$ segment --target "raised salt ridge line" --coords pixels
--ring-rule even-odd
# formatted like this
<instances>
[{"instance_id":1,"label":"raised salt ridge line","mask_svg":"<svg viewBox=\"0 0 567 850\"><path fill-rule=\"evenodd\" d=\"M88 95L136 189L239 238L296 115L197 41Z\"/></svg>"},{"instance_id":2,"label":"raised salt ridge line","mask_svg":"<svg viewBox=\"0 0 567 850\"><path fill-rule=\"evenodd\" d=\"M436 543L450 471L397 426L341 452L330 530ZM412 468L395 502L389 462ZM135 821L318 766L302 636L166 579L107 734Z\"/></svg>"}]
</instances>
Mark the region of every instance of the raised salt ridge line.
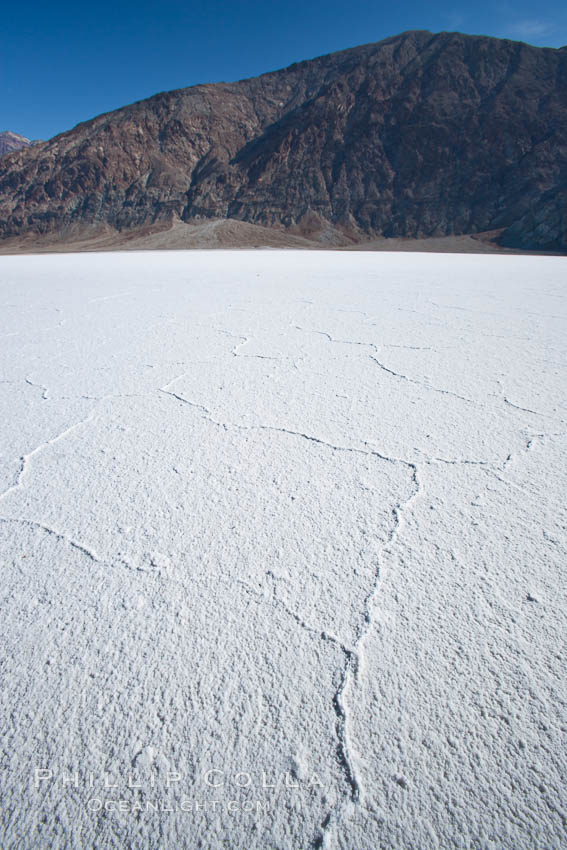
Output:
<instances>
[{"instance_id":1,"label":"raised salt ridge line","mask_svg":"<svg viewBox=\"0 0 567 850\"><path fill-rule=\"evenodd\" d=\"M0 494L0 501L6 498L9 494L23 486L23 482L33 458L35 457L48 447L54 445L71 434L77 429L91 421L95 411L91 411L88 416L66 428L58 434L42 443L31 451L24 454L19 458L20 464L20 468L16 476L14 484L9 487Z\"/></svg>"},{"instance_id":2,"label":"raised salt ridge line","mask_svg":"<svg viewBox=\"0 0 567 850\"><path fill-rule=\"evenodd\" d=\"M305 629L320 636L324 640L331 640L339 645L346 657L346 663L340 679L339 686L332 699L332 703L337 719L338 759L343 768L347 782L350 788L350 798L353 803L358 803L362 794L350 752L351 748L348 737L348 710L343 698L343 692L348 685L352 674L357 675L360 665L360 654L365 635L371 625L372 618L371 613L372 601L378 589L379 579L379 568L377 564L374 584L363 605L362 624L356 637L354 648L350 650L340 641L326 633L307 625L301 617L284 606L285 610ZM179 375L163 387L160 391L191 407L202 411L209 422L226 430L233 428L241 430L262 430L273 431L301 438L339 452L351 452L375 457L380 460L403 465L412 470L412 477L415 487L415 491L404 504L398 504L393 507L394 526L387 545L391 545L395 541L400 525L400 515L404 508L411 503L419 491L416 465L406 461L384 456L378 452L347 447L334 446L316 437L282 428L263 425L248 426L232 423L218 422L211 417L210 412L205 406L190 401L168 389L173 383L185 376ZM315 840L313 847L323 846L324 832L331 825L340 820L340 814L326 817L324 830ZM274 601L278 606L283 604L277 597L274 589Z\"/></svg>"}]
</instances>

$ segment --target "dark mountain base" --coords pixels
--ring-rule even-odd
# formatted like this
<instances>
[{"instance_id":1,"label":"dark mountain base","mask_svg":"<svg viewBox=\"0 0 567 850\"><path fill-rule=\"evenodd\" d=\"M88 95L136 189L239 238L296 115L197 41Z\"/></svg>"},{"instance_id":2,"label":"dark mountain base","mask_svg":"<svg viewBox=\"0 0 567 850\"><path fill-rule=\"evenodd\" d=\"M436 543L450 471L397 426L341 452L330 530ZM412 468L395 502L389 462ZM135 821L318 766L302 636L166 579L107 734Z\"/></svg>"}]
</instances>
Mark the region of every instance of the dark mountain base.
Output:
<instances>
[{"instance_id":1,"label":"dark mountain base","mask_svg":"<svg viewBox=\"0 0 567 850\"><path fill-rule=\"evenodd\" d=\"M415 251L449 253L488 253L508 254L543 253L501 247L495 240L499 232L490 232L481 234L414 239L406 238L382 238L366 240L356 243L340 234L335 240L319 241L292 234L288 231L268 228L228 219L211 221L204 224L194 225L178 222L166 227L147 227L121 234L101 231L97 234L76 234L65 237L51 235L40 237L31 236L7 239L0 242L0 254L28 254L82 252L87 251L126 251L224 249L283 249L377 251Z\"/></svg>"}]
</instances>

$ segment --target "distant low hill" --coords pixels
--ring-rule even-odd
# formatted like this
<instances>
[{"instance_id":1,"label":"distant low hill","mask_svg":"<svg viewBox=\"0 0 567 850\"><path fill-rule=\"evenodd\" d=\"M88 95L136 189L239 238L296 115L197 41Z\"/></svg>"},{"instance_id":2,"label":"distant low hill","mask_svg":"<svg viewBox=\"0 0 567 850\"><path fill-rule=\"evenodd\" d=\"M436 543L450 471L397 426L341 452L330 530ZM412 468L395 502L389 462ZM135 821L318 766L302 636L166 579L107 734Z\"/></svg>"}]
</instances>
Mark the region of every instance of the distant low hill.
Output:
<instances>
[{"instance_id":1,"label":"distant low hill","mask_svg":"<svg viewBox=\"0 0 567 850\"><path fill-rule=\"evenodd\" d=\"M16 133L9 131L0 132L0 156L6 153L22 149L28 147L34 143L25 137Z\"/></svg>"},{"instance_id":2,"label":"distant low hill","mask_svg":"<svg viewBox=\"0 0 567 850\"><path fill-rule=\"evenodd\" d=\"M567 252L567 51L480 36L412 31L388 39L295 64L286 69L239 82L197 86L160 94L86 122L46 142L6 155L0 161L0 237L4 239L87 239L170 229L177 222L199 226L208 221L236 220L327 246L365 244L377 239L437 238L490 232L501 247Z\"/></svg>"}]
</instances>

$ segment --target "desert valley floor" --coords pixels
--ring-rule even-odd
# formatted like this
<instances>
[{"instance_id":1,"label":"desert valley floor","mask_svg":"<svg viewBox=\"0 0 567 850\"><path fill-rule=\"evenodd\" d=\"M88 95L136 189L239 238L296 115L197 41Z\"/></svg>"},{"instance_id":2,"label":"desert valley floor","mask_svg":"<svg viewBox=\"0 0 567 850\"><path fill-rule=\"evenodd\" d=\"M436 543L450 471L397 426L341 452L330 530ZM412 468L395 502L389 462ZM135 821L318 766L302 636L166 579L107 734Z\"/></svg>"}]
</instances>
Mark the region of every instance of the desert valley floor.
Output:
<instances>
[{"instance_id":1,"label":"desert valley floor","mask_svg":"<svg viewBox=\"0 0 567 850\"><path fill-rule=\"evenodd\" d=\"M267 251L76 254L0 258L2 439L0 460L1 610L0 671L2 849L115 850L306 850L310 848L434 850L548 850L565 846L565 698L567 259L550 257Z\"/></svg>"}]
</instances>

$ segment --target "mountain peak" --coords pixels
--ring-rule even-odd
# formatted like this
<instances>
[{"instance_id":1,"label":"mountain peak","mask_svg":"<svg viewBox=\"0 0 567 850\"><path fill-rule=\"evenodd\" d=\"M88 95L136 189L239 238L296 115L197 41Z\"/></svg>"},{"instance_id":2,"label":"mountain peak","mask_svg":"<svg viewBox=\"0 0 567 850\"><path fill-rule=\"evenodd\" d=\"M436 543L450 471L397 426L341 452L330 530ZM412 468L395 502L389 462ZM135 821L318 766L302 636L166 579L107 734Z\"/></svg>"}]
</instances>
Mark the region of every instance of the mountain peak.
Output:
<instances>
[{"instance_id":1,"label":"mountain peak","mask_svg":"<svg viewBox=\"0 0 567 850\"><path fill-rule=\"evenodd\" d=\"M33 144L29 139L17 133L10 131L0 132L0 156L6 153L25 148Z\"/></svg>"}]
</instances>

